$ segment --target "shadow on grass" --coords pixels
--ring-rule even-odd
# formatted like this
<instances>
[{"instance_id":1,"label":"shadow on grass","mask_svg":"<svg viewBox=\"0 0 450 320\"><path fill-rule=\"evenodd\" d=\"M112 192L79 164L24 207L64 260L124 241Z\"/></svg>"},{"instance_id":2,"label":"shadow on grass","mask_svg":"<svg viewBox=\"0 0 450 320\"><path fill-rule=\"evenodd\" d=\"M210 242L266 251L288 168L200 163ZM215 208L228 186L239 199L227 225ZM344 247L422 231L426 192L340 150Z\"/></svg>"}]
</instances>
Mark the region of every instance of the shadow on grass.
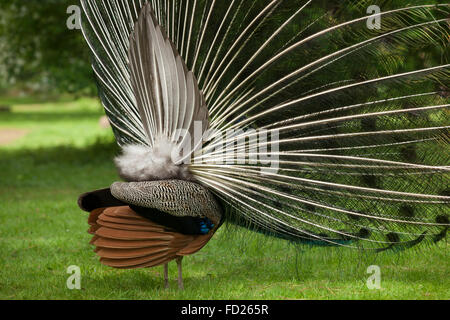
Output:
<instances>
[{"instance_id":1,"label":"shadow on grass","mask_svg":"<svg viewBox=\"0 0 450 320\"><path fill-rule=\"evenodd\" d=\"M8 197L2 197L2 193L10 193L12 197L37 198L41 196L44 202L50 193L79 192L83 193L107 185L118 179L116 170L113 161L114 156L119 153L119 148L112 139L100 138L85 147L69 146L47 147L32 149L0 149L0 166L1 170L0 183L0 199L8 200Z\"/></svg>"},{"instance_id":2,"label":"shadow on grass","mask_svg":"<svg viewBox=\"0 0 450 320\"><path fill-rule=\"evenodd\" d=\"M94 110L78 111L71 111L51 112L28 111L24 112L0 112L0 122L8 123L33 122L47 122L70 121L77 121L90 120L98 118L104 114L100 109L98 111Z\"/></svg>"},{"instance_id":3,"label":"shadow on grass","mask_svg":"<svg viewBox=\"0 0 450 320\"><path fill-rule=\"evenodd\" d=\"M23 149L17 150L1 149L0 162L0 166L5 169L9 164L13 164L22 159L27 159L31 161L30 165L35 165L57 163L63 166L66 165L77 165L90 164L94 162L111 161L113 157L119 153L119 148L113 140L106 138L98 138L86 147L79 147L71 145L52 147L44 147L33 149Z\"/></svg>"},{"instance_id":4,"label":"shadow on grass","mask_svg":"<svg viewBox=\"0 0 450 320\"><path fill-rule=\"evenodd\" d=\"M53 96L43 95L41 96L33 94L34 95L19 96L15 96L9 95L4 92L0 92L0 105L33 105L41 103L61 103L70 102L78 98L75 96L68 95L64 96L58 95ZM95 97L97 96L92 96Z\"/></svg>"}]
</instances>

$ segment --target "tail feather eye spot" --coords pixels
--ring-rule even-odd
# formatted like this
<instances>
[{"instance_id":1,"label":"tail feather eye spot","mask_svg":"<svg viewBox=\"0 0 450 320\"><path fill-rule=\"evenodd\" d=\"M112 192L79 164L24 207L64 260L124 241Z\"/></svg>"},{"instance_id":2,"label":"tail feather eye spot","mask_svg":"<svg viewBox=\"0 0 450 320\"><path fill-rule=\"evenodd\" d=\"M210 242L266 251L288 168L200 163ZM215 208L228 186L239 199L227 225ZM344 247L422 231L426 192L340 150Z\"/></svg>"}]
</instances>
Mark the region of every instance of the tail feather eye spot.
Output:
<instances>
[{"instance_id":1,"label":"tail feather eye spot","mask_svg":"<svg viewBox=\"0 0 450 320\"><path fill-rule=\"evenodd\" d=\"M377 188L377 180L376 176L372 175L362 175L361 178L362 183L368 186L373 188Z\"/></svg>"},{"instance_id":2,"label":"tail feather eye spot","mask_svg":"<svg viewBox=\"0 0 450 320\"><path fill-rule=\"evenodd\" d=\"M441 197L442 196L450 197L450 188L448 189L442 190L440 193Z\"/></svg>"},{"instance_id":3,"label":"tail feather eye spot","mask_svg":"<svg viewBox=\"0 0 450 320\"><path fill-rule=\"evenodd\" d=\"M414 208L410 206L402 206L399 211L400 211L400 215L403 217L411 218L414 217L415 213L414 212Z\"/></svg>"},{"instance_id":4,"label":"tail feather eye spot","mask_svg":"<svg viewBox=\"0 0 450 320\"><path fill-rule=\"evenodd\" d=\"M283 206L280 201L273 201L273 204L275 208L279 209L283 209Z\"/></svg>"},{"instance_id":5,"label":"tail feather eye spot","mask_svg":"<svg viewBox=\"0 0 450 320\"><path fill-rule=\"evenodd\" d=\"M401 154L402 156L406 161L413 162L417 161L417 151L415 147L416 146L410 146L406 147L401 150Z\"/></svg>"},{"instance_id":6,"label":"tail feather eye spot","mask_svg":"<svg viewBox=\"0 0 450 320\"><path fill-rule=\"evenodd\" d=\"M347 214L348 218L355 221L359 221L361 218L360 216L352 214L348 214L348 216Z\"/></svg>"},{"instance_id":7,"label":"tail feather eye spot","mask_svg":"<svg viewBox=\"0 0 450 320\"><path fill-rule=\"evenodd\" d=\"M398 234L394 232L392 232L386 235L388 241L392 243L396 243L400 242L400 238Z\"/></svg>"},{"instance_id":8,"label":"tail feather eye spot","mask_svg":"<svg viewBox=\"0 0 450 320\"><path fill-rule=\"evenodd\" d=\"M280 186L279 188L282 192L290 194L291 193L291 189L287 187L283 186Z\"/></svg>"},{"instance_id":9,"label":"tail feather eye spot","mask_svg":"<svg viewBox=\"0 0 450 320\"><path fill-rule=\"evenodd\" d=\"M443 224L449 224L449 217L446 215L440 215L436 217L436 223Z\"/></svg>"},{"instance_id":10,"label":"tail feather eye spot","mask_svg":"<svg viewBox=\"0 0 450 320\"><path fill-rule=\"evenodd\" d=\"M367 118L369 119L365 119L361 120L361 129L364 131L376 131L377 127L376 119L374 118Z\"/></svg>"},{"instance_id":11,"label":"tail feather eye spot","mask_svg":"<svg viewBox=\"0 0 450 320\"><path fill-rule=\"evenodd\" d=\"M358 233L358 236L361 238L368 238L370 236L370 232L369 230L365 228L361 228Z\"/></svg>"}]
</instances>

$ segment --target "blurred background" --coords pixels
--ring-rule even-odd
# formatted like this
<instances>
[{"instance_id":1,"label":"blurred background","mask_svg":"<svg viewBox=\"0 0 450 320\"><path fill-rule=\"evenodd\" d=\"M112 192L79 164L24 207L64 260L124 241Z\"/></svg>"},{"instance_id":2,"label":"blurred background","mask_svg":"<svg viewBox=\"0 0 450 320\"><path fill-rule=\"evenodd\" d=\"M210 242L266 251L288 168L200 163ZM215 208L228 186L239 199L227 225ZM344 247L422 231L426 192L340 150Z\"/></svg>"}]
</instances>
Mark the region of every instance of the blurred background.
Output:
<instances>
[{"instance_id":1,"label":"blurred background","mask_svg":"<svg viewBox=\"0 0 450 320\"><path fill-rule=\"evenodd\" d=\"M278 272L278 259L289 259L289 254L278 257L274 252L266 252L254 242L248 241L245 248L233 248L215 242L191 258L185 274L187 279L186 287L192 289L182 293L175 291L144 291L152 288L161 289L158 277L148 277L149 272L160 276L160 270L119 271L100 266L88 243L86 215L78 209L76 202L79 194L93 189L106 187L118 178L112 160L118 149L98 98L88 50L80 30L67 28L67 23L73 22L72 13L66 11L72 5L78 5L77 0L0 0L0 299L53 298L184 298L303 298L357 297L362 298L448 298L448 278L449 262L442 250L422 252L423 258L414 266L408 266L408 256L395 258L399 267L386 270L397 275L393 281L384 284L390 291L369 291L364 287L365 269L353 264L354 268L347 268L344 255L332 256L315 255L313 251L301 257L306 262L300 272L304 280L300 288L294 277L299 274L297 260L290 259L286 265L287 272L295 276L286 279L284 272ZM419 68L440 64L443 53L439 48L429 48L426 52L412 52L406 63ZM72 264L81 265L85 276L83 286L90 287L89 291L70 291L65 288L66 268ZM349 15L366 16L366 8L375 1L353 1L356 5ZM383 9L413 4L418 1L395 0L391 1L376 1ZM342 1L323 1L325 10L337 12L342 8ZM204 291L189 282L189 278L203 278ZM252 250L253 254L236 258L240 254L238 250ZM235 260L231 271L227 258L231 253ZM324 265L321 269L313 267L320 259ZM441 0L427 0L420 3L441 3ZM207 256L215 265L203 264ZM218 273L223 284L216 288ZM406 268L412 272L398 273ZM361 275L355 281L355 274ZM381 258L376 263L383 264Z\"/></svg>"},{"instance_id":2,"label":"blurred background","mask_svg":"<svg viewBox=\"0 0 450 320\"><path fill-rule=\"evenodd\" d=\"M83 39L81 31L75 26L80 24L75 20L77 13L73 8L80 5L76 1L64 0L28 1L2 0L0 7L0 126L0 146L28 146L33 147L78 144L83 144L83 139L90 137L101 137L108 136L108 122L102 118L103 112L99 104L88 51ZM53 128L53 135L41 134L37 124L42 129L49 130ZM24 139L22 145L18 140L26 134L30 141ZM71 126L59 122L70 118ZM77 133L76 137L71 137L70 129Z\"/></svg>"}]
</instances>

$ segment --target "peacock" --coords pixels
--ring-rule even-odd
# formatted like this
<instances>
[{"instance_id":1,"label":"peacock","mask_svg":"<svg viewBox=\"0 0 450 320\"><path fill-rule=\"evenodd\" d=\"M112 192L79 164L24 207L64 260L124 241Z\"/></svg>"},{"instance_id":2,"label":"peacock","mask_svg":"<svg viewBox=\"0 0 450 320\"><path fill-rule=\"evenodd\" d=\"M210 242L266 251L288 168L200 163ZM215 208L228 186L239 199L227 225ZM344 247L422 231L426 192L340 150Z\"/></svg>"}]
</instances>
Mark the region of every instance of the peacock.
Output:
<instances>
[{"instance_id":1,"label":"peacock","mask_svg":"<svg viewBox=\"0 0 450 320\"><path fill-rule=\"evenodd\" d=\"M90 213L88 221L95 251L104 265L116 268L144 268L164 265L164 284L168 287L168 262L175 260L178 266L178 285L183 288L181 259L202 249L224 223L237 225L294 243L363 249L372 252L403 250L424 243L432 244L445 239L449 225L450 122L448 45L450 4L413 4L399 8L394 1L378 1L262 0L82 0L82 33L92 54L92 65L101 101L121 151L114 160L121 182L112 182L111 187L82 194L78 201L80 208Z\"/></svg>"}]
</instances>

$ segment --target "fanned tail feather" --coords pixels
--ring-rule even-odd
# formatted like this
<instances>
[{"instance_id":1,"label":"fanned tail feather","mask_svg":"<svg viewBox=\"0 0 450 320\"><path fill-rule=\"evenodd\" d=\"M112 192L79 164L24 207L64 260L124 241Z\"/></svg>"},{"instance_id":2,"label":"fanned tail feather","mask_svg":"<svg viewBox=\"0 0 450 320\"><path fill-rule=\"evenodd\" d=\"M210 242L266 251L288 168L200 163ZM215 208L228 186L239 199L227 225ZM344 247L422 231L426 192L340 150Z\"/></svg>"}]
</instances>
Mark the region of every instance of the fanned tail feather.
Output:
<instances>
[{"instance_id":1,"label":"fanned tail feather","mask_svg":"<svg viewBox=\"0 0 450 320\"><path fill-rule=\"evenodd\" d=\"M382 28L367 28L366 1L342 1L337 5L328 1L237 0L151 1L105 1L81 0L85 14L83 31L94 57L93 65L102 99L120 145L135 144L151 146L152 138L163 132L170 137L175 128L193 129L183 120L188 112L197 113L205 128L209 125L209 132L201 146L192 141L191 163L187 167L189 175L215 193L229 209L228 220L286 239L314 244L365 248L377 251L408 248L423 242L434 242L445 239L449 224L450 124L448 44L450 4L412 6L403 8L389 8L389 1L380 3ZM176 79L191 82L197 97L191 105L186 103ZM441 55L441 64L429 64L428 54ZM423 63L415 65L407 58L412 55L422 57ZM261 141L260 131L277 138ZM156 47L166 54L154 55ZM255 163L251 159L265 159ZM227 136L232 129L236 134Z\"/></svg>"}]
</instances>

